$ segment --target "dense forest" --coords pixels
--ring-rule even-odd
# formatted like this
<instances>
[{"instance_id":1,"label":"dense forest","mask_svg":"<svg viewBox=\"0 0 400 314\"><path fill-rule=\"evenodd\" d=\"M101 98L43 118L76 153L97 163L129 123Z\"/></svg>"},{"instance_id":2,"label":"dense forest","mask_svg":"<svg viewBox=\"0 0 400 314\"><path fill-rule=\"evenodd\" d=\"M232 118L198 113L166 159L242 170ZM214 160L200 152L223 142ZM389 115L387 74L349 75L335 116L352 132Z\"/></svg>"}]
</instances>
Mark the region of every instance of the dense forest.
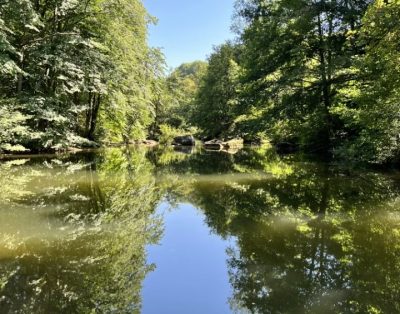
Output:
<instances>
[{"instance_id":1,"label":"dense forest","mask_svg":"<svg viewBox=\"0 0 400 314\"><path fill-rule=\"evenodd\" d=\"M112 143L128 143L147 138L168 142L168 136L189 132L203 139L230 139L238 137L250 142L268 141L274 144L284 143L307 152L325 154L340 159L376 163L398 162L400 156L400 0L236 0L233 27L237 35L236 39L216 47L206 62L199 61L182 65L169 73L162 52L147 45L148 25L157 21L148 14L141 0L0 0L0 150L4 152L25 151L65 150L69 147L90 147Z\"/></svg>"},{"instance_id":2,"label":"dense forest","mask_svg":"<svg viewBox=\"0 0 400 314\"><path fill-rule=\"evenodd\" d=\"M7 0L0 2L0 61L1 65L0 80L0 138L1 148L6 151L43 150L60 150L70 146L96 146L95 140L108 142L121 141L127 142L132 138L146 137L147 128L153 123L154 105L164 68L162 55L158 50L150 48L147 44L147 26L155 20L149 16L140 0L88 0L84 1L70 0Z\"/></svg>"}]
</instances>

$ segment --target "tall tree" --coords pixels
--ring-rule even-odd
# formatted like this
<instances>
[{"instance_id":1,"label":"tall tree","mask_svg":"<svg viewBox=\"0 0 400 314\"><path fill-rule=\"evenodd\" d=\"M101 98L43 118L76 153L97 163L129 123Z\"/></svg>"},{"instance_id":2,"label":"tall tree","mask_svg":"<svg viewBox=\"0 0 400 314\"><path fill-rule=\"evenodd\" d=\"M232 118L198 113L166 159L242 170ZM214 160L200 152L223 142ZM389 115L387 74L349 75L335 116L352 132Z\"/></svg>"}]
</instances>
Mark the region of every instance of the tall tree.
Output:
<instances>
[{"instance_id":1,"label":"tall tree","mask_svg":"<svg viewBox=\"0 0 400 314\"><path fill-rule=\"evenodd\" d=\"M263 111L260 128L268 131L275 141L292 140L316 151L325 151L331 149L337 132L337 125L332 116L331 111L337 101L336 97L337 89L348 83L352 77L352 58L359 53L359 49L353 42L361 23L361 19L369 1L316 0L312 1L278 1L250 0L248 1L239 1L237 5L239 15L245 22L242 37L245 49L244 62L246 88L244 89L243 102L248 109L257 108Z\"/></svg>"},{"instance_id":2,"label":"tall tree","mask_svg":"<svg viewBox=\"0 0 400 314\"><path fill-rule=\"evenodd\" d=\"M216 48L209 58L208 69L201 84L199 89L193 114L193 123L199 127L203 131L203 135L207 137L225 137L232 133L232 128L234 127L235 113L237 101L237 88L240 69L238 64L240 55L240 48L233 43L228 42Z\"/></svg>"},{"instance_id":3,"label":"tall tree","mask_svg":"<svg viewBox=\"0 0 400 314\"><path fill-rule=\"evenodd\" d=\"M194 105L196 95L200 87L201 82L207 70L208 65L207 62L201 61L196 61L189 63L185 63L176 68L168 77L166 82L167 84L168 94L172 95L172 102L168 111L173 113L169 123L176 127L184 127L190 124L191 116L195 106Z\"/></svg>"},{"instance_id":4,"label":"tall tree","mask_svg":"<svg viewBox=\"0 0 400 314\"><path fill-rule=\"evenodd\" d=\"M400 14L400 1L388 1L378 0L371 5L363 19L363 26L361 30L360 44L365 46L365 55L358 59L356 65L358 80L350 87L340 92L346 95L349 100L336 108L335 112L344 123L346 133L351 135L344 140L337 151L338 155L359 161L376 162L380 163L398 161L400 154L400 52L400 23L398 18Z\"/></svg>"},{"instance_id":5,"label":"tall tree","mask_svg":"<svg viewBox=\"0 0 400 314\"><path fill-rule=\"evenodd\" d=\"M116 1L112 0L109 4L107 12L102 21L105 31L105 43L108 48L113 70L108 72L108 87L109 91L107 99L109 106L105 106L102 111L103 130L107 140L128 142L132 138L137 139L145 137L147 128L155 118L152 89L153 80L158 78L160 70L157 66L162 60L156 50L151 49L147 44L147 23L155 21L147 13L140 0L132 0Z\"/></svg>"},{"instance_id":6,"label":"tall tree","mask_svg":"<svg viewBox=\"0 0 400 314\"><path fill-rule=\"evenodd\" d=\"M60 150L72 145L94 145L93 141L99 139L127 141L132 137L144 137L147 127L154 117L151 85L157 74L155 70L161 61L147 44L147 25L154 20L149 16L140 0L87 0L83 1L71 0L5 0L0 3L0 63L2 67L0 74L0 110L4 113L1 124L10 126L0 136L2 150L20 149L41 150ZM4 117L8 116L18 117L16 122ZM16 129L12 127L19 123L25 128Z\"/></svg>"}]
</instances>

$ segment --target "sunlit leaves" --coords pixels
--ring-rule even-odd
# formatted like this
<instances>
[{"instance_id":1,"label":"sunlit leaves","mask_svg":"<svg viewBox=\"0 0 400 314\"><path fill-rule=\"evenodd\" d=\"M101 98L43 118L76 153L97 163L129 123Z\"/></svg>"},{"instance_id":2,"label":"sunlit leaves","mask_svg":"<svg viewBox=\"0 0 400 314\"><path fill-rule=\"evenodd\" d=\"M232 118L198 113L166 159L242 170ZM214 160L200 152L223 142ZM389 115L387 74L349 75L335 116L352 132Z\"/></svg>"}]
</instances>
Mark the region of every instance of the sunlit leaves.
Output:
<instances>
[{"instance_id":1,"label":"sunlit leaves","mask_svg":"<svg viewBox=\"0 0 400 314\"><path fill-rule=\"evenodd\" d=\"M147 129L154 118L152 85L159 72L160 59L147 44L147 25L154 20L149 16L140 0L90 0L86 1L68 0L35 1L27 0L8 0L1 4L0 19L0 92L7 102L15 103L19 112L27 118L25 122L33 134L31 137L15 137L13 141L34 151L45 150L64 150L71 146L94 146L93 140L106 139L110 141L118 141L145 138ZM81 137L80 141L69 141ZM108 134L116 134L115 138Z\"/></svg>"},{"instance_id":2,"label":"sunlit leaves","mask_svg":"<svg viewBox=\"0 0 400 314\"><path fill-rule=\"evenodd\" d=\"M358 132L358 137L354 140L343 145L346 150L339 152L343 155L350 153L350 157L356 160L361 160L378 163L382 163L390 161L397 161L400 149L400 121L399 117L400 113L399 95L400 87L400 56L398 46L400 35L400 25L397 18L400 13L400 3L396 1L376 1L370 7L363 20L364 24L361 30L362 43L366 43L366 54L359 61L358 68L361 84L354 85L348 96L353 102L348 109L341 109L345 122L353 126L349 129ZM354 115L349 115L352 111Z\"/></svg>"},{"instance_id":3,"label":"sunlit leaves","mask_svg":"<svg viewBox=\"0 0 400 314\"><path fill-rule=\"evenodd\" d=\"M237 95L238 89L240 68L238 61L240 48L233 43L229 42L214 49L214 52L210 55L208 68L201 83L196 99L192 117L193 123L201 129L203 134L207 137L218 137L222 138L232 136L235 126L234 122L238 104Z\"/></svg>"}]
</instances>

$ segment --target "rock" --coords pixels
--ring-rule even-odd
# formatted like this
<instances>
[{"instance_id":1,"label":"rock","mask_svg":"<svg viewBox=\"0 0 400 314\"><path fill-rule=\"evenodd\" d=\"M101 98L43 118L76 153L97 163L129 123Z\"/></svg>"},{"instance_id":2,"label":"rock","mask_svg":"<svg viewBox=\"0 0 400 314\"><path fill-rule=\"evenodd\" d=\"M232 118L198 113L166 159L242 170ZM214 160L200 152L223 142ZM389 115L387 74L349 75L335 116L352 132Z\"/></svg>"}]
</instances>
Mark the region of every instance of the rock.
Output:
<instances>
[{"instance_id":1,"label":"rock","mask_svg":"<svg viewBox=\"0 0 400 314\"><path fill-rule=\"evenodd\" d=\"M195 147L193 146L174 146L174 151L185 154L193 154L195 151Z\"/></svg>"},{"instance_id":2,"label":"rock","mask_svg":"<svg viewBox=\"0 0 400 314\"><path fill-rule=\"evenodd\" d=\"M71 153L76 153L81 152L84 150L81 148L73 147L69 147L68 146L67 151Z\"/></svg>"},{"instance_id":3,"label":"rock","mask_svg":"<svg viewBox=\"0 0 400 314\"><path fill-rule=\"evenodd\" d=\"M144 146L153 147L158 145L159 143L157 141L151 140L147 140L148 139L144 140L132 140L128 142L129 145L133 145ZM123 146L127 144L121 143L122 147Z\"/></svg>"},{"instance_id":4,"label":"rock","mask_svg":"<svg viewBox=\"0 0 400 314\"><path fill-rule=\"evenodd\" d=\"M243 148L244 144L244 140L239 138L235 139L233 139L228 141L224 143L224 148L227 149L238 149Z\"/></svg>"},{"instance_id":5,"label":"rock","mask_svg":"<svg viewBox=\"0 0 400 314\"><path fill-rule=\"evenodd\" d=\"M195 140L193 136L191 135L186 135L184 136L179 136L174 138L172 145L181 146L195 146Z\"/></svg>"},{"instance_id":6,"label":"rock","mask_svg":"<svg viewBox=\"0 0 400 314\"><path fill-rule=\"evenodd\" d=\"M239 149L243 148L244 143L243 139L236 139L230 140L225 142L217 139L213 139L215 140L208 141L204 143L204 145L206 149L215 150L224 150Z\"/></svg>"},{"instance_id":7,"label":"rock","mask_svg":"<svg viewBox=\"0 0 400 314\"><path fill-rule=\"evenodd\" d=\"M222 150L224 147L224 142L220 140L214 139L215 140L208 141L204 143L204 145L206 149L215 150Z\"/></svg>"},{"instance_id":8,"label":"rock","mask_svg":"<svg viewBox=\"0 0 400 314\"><path fill-rule=\"evenodd\" d=\"M143 145L151 147L157 146L159 143L157 141L151 140L145 140L143 141L142 141L141 145Z\"/></svg>"}]
</instances>

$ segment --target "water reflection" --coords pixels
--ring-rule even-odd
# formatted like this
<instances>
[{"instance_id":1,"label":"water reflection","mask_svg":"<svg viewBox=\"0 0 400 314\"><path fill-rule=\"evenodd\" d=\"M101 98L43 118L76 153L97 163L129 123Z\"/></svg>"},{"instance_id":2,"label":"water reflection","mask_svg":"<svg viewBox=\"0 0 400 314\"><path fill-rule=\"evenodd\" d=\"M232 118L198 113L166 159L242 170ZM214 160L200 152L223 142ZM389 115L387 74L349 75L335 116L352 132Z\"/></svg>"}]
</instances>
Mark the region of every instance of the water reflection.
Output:
<instances>
[{"instance_id":1,"label":"water reflection","mask_svg":"<svg viewBox=\"0 0 400 314\"><path fill-rule=\"evenodd\" d=\"M160 223L152 214L160 196L151 173L152 167L146 160L144 152L112 150L99 155L83 156L79 158L26 161L23 166L14 161L1 164L1 176L6 193L0 202L1 227L0 232L0 313L139 313L141 306L141 287L143 279L152 266L147 264L145 250L147 244L157 242L161 232Z\"/></svg>"},{"instance_id":2,"label":"water reflection","mask_svg":"<svg viewBox=\"0 0 400 314\"><path fill-rule=\"evenodd\" d=\"M237 237L237 244L228 251L229 276L234 292L231 300L232 310L237 312L272 313L400 313L399 291L400 287L396 278L400 278L400 218L397 201L399 186L397 181L383 174L350 171L315 163L285 163L274 161L272 165L255 158L256 163L253 168L275 169L268 178L261 178L257 175L251 180L236 174L226 181L194 181L192 190L181 196L203 210L209 227L224 237L232 236ZM241 156L237 156L229 170L243 169Z\"/></svg>"},{"instance_id":3,"label":"water reflection","mask_svg":"<svg viewBox=\"0 0 400 314\"><path fill-rule=\"evenodd\" d=\"M182 208L183 204L189 204L204 214L203 250L216 237L227 240L226 265L222 279L227 275L233 292L229 299L232 313L400 313L400 216L398 198L400 190L398 173L382 173L349 169L290 157L281 158L268 148L245 149L233 154L226 152L206 152L198 149L181 151L170 149L129 149L123 148L66 156L53 156L0 162L0 297L0 313L141 313L143 279L156 267L147 261L146 249L150 244L159 243L163 235L163 221L156 211L160 204ZM201 274L201 268L211 268L210 264L176 265L168 270L178 273L183 266ZM174 239L188 236L179 233L180 228L166 225L166 236L175 228ZM158 284L173 291L178 287L170 278ZM196 244L185 241L184 250L196 252ZM160 249L160 263L169 263ZM183 293L178 297L189 300L194 298ZM182 223L192 221L186 217ZM209 230L215 235L207 237Z\"/></svg>"}]
</instances>

